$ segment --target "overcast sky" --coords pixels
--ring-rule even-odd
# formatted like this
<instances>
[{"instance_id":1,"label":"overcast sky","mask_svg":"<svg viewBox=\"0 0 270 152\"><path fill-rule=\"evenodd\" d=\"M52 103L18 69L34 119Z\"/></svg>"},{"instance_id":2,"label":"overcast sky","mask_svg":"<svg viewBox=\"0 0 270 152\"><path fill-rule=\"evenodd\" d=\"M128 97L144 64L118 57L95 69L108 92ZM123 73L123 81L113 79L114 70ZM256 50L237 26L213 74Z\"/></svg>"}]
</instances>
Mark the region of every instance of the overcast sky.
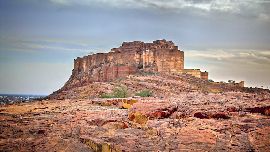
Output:
<instances>
[{"instance_id":1,"label":"overcast sky","mask_svg":"<svg viewBox=\"0 0 270 152\"><path fill-rule=\"evenodd\" d=\"M185 52L185 68L200 68L209 72L209 78L218 81L226 81L232 79L237 81L244 80L247 86L270 87L270 0L166 0L0 0L0 93L48 94L60 88L68 79L73 68L73 59L79 56L83 56L93 52L108 52L110 48L117 47L124 41L131 41L138 40L148 42L158 39L172 40L179 48Z\"/></svg>"}]
</instances>

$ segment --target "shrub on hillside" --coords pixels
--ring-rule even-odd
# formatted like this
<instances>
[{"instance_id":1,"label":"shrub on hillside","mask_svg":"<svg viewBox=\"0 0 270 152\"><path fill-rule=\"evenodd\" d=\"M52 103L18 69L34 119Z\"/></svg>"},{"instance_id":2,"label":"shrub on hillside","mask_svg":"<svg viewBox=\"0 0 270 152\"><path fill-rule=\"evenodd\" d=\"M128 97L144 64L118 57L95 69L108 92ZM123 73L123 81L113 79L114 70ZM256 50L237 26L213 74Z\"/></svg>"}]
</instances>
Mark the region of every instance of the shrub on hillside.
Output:
<instances>
[{"instance_id":1,"label":"shrub on hillside","mask_svg":"<svg viewBox=\"0 0 270 152\"><path fill-rule=\"evenodd\" d=\"M126 86L119 86L115 88L114 88L113 92L113 96L116 98L124 98L128 97L128 91Z\"/></svg>"},{"instance_id":2,"label":"shrub on hillside","mask_svg":"<svg viewBox=\"0 0 270 152\"><path fill-rule=\"evenodd\" d=\"M102 98L124 98L128 97L128 90L126 86L117 86L119 87L115 87L112 93L105 93L100 96Z\"/></svg>"}]
</instances>

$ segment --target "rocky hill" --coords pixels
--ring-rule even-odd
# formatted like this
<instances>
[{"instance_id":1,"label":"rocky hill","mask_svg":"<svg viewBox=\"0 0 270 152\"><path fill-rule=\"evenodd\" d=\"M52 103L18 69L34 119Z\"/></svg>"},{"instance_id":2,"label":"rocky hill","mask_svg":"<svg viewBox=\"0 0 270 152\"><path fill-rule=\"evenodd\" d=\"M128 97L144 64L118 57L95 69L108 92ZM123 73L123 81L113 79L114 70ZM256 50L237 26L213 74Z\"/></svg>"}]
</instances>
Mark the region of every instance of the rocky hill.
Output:
<instances>
[{"instance_id":1,"label":"rocky hill","mask_svg":"<svg viewBox=\"0 0 270 152\"><path fill-rule=\"evenodd\" d=\"M94 82L106 82L114 80L118 78L122 78L132 74L138 73L139 71L152 72L180 72L184 67L184 52L179 50L177 46L175 46L173 42L164 40L158 40L151 43L146 43L139 41L129 42L125 42L118 48L113 48L110 52L106 53L99 53L82 57L83 58L78 57L78 58L74 60L74 68L72 74L70 78L63 88L66 89L71 88L75 86L82 86L89 83Z\"/></svg>"},{"instance_id":2,"label":"rocky hill","mask_svg":"<svg viewBox=\"0 0 270 152\"><path fill-rule=\"evenodd\" d=\"M127 76L127 77L117 79L113 81L107 82L94 82L90 83L80 86L73 87L68 89L61 89L48 97L51 99L91 99L101 97L102 94L111 93L119 86L124 86L127 90L127 96L130 97L143 90L147 90L151 91L153 96L161 98L172 97L177 97L181 93L197 92L208 93L217 93L233 91L251 92L252 89L241 87L237 85L226 84L222 83L214 83L207 80L201 79L188 74L177 74L155 73L147 73L143 72ZM261 90L263 89L257 91L263 91L267 92L267 90Z\"/></svg>"},{"instance_id":3,"label":"rocky hill","mask_svg":"<svg viewBox=\"0 0 270 152\"><path fill-rule=\"evenodd\" d=\"M99 53L78 58L74 60L74 69L72 70L72 74L69 79L63 87L49 96L50 99L68 99L91 98L98 97L105 93L111 92L116 86L123 85L129 89L129 95L133 95L138 91L146 89L151 90L154 94L154 96L165 96L169 95L171 96L176 95L180 92L190 92L194 91L205 92L242 91L244 90L244 82L227 84L225 83L214 83L208 82L208 72L202 72L198 69L184 69L184 52L179 50L177 45L176 47L173 42L164 40L157 40L152 43L146 43L139 41L129 42L125 42L118 48L113 48L109 53Z\"/></svg>"},{"instance_id":4,"label":"rocky hill","mask_svg":"<svg viewBox=\"0 0 270 152\"><path fill-rule=\"evenodd\" d=\"M253 151L262 152L269 151L270 145L270 94L266 92L256 93L231 92L219 93L205 93L193 91L195 92L172 92L173 96L170 96L167 91L161 94L167 98L155 97L111 98L107 99L103 98L85 99L46 100L29 103L0 106L0 128L1 132L0 139L0 151L68 151L72 152L79 151L94 151L98 152L105 151L183 151ZM146 80L147 84L160 78L150 79L139 76L138 80ZM162 79L165 81L161 85L166 88L170 87L171 80ZM171 89L177 91L177 86ZM142 82L142 88L145 84Z\"/></svg>"},{"instance_id":5,"label":"rocky hill","mask_svg":"<svg viewBox=\"0 0 270 152\"><path fill-rule=\"evenodd\" d=\"M243 83L220 83L208 81L208 73L195 69L184 69L184 54L171 41L159 40L152 43L145 43L137 41L123 43L121 47L113 49L109 53L89 55L75 60L72 75L66 84L59 90L50 95L48 99L29 103L20 103L0 106L0 151L67 151L71 152L78 151L111 152L126 151L130 152L145 151L217 151L264 152L270 150L270 90L243 87Z\"/></svg>"}]
</instances>

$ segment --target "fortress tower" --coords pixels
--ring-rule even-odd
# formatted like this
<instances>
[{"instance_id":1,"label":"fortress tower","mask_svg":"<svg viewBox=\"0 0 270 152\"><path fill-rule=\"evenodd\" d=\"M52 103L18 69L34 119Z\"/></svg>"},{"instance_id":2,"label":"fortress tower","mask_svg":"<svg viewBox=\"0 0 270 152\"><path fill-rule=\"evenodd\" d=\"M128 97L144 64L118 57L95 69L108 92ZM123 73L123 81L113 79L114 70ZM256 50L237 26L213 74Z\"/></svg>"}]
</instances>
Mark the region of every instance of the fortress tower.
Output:
<instances>
[{"instance_id":1,"label":"fortress tower","mask_svg":"<svg viewBox=\"0 0 270 152\"><path fill-rule=\"evenodd\" d=\"M83 58L78 57L78 58L74 60L74 67L72 75L66 85L72 84L79 85L83 83L98 81L109 81L113 80L117 78L124 77L137 72L142 71L148 72L179 73L185 73L190 74L194 76L206 79L208 78L208 72L202 72L197 69L184 69L184 52L178 49L172 41L161 40L157 40L150 43L146 43L139 41L127 42L123 42L120 47L111 49L111 51L107 53L99 53L82 57Z\"/></svg>"}]
</instances>

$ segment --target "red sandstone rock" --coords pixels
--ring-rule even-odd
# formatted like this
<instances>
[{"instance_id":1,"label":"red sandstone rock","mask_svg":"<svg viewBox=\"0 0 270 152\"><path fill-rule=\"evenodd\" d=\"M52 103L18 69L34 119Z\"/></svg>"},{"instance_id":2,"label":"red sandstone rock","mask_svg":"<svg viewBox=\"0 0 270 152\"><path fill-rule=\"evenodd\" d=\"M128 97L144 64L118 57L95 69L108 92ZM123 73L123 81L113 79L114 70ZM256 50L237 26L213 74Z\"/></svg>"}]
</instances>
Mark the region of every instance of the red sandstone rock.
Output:
<instances>
[{"instance_id":1,"label":"red sandstone rock","mask_svg":"<svg viewBox=\"0 0 270 152\"><path fill-rule=\"evenodd\" d=\"M228 107L227 110L229 112L238 112L240 110L235 107Z\"/></svg>"},{"instance_id":2,"label":"red sandstone rock","mask_svg":"<svg viewBox=\"0 0 270 152\"><path fill-rule=\"evenodd\" d=\"M131 120L134 119L134 114L139 113L142 115L145 115L147 118L152 119L158 119L167 118L173 113L177 110L177 105L172 103L166 102L166 101L151 99L153 100L138 101L140 102L135 103L129 111L129 116Z\"/></svg>"},{"instance_id":3,"label":"red sandstone rock","mask_svg":"<svg viewBox=\"0 0 270 152\"><path fill-rule=\"evenodd\" d=\"M213 151L217 140L217 136L216 133L210 130L199 130L195 128L191 127L185 127L181 129L180 128L179 134L180 142L179 149L184 150L191 149L195 151L205 149L209 149L206 151ZM196 143L198 144L195 144Z\"/></svg>"},{"instance_id":4,"label":"red sandstone rock","mask_svg":"<svg viewBox=\"0 0 270 152\"><path fill-rule=\"evenodd\" d=\"M134 103L130 109L122 109L115 105L118 102L110 101L111 105L104 106L98 103L106 99L54 100L0 106L0 128L1 132L0 137L0 151L91 151L95 150L124 151L268 151L269 147L269 127L270 117L266 114L270 105L269 101L270 93L260 93L227 92L223 93L204 93L196 91L190 92L178 92L177 88L190 84L185 83L173 76L168 77L158 76L135 76L122 82L130 82L130 86L139 87L144 88L149 85L158 86L160 90L154 90L156 94L162 95L167 98L162 99L157 97L145 98L139 98L137 103ZM196 119L195 113L207 114L210 119ZM109 88L113 84L100 84ZM171 92L173 96L164 96ZM227 116L231 119L222 119ZM144 84L140 87L137 83ZM234 108L238 110L229 110Z\"/></svg>"},{"instance_id":5,"label":"red sandstone rock","mask_svg":"<svg viewBox=\"0 0 270 152\"><path fill-rule=\"evenodd\" d=\"M229 115L223 112L216 112L218 113L211 114L211 116L209 117L216 119L228 119L231 117L227 116Z\"/></svg>"},{"instance_id":6,"label":"red sandstone rock","mask_svg":"<svg viewBox=\"0 0 270 152\"><path fill-rule=\"evenodd\" d=\"M194 114L194 118L195 117L202 119L206 119L210 118L208 114L206 113L201 112L197 112Z\"/></svg>"},{"instance_id":7,"label":"red sandstone rock","mask_svg":"<svg viewBox=\"0 0 270 152\"><path fill-rule=\"evenodd\" d=\"M100 97L103 93L110 93L120 84L124 85L128 88L128 92L130 96L134 96L136 92L139 92L146 89L151 91L153 94L153 96L160 97L176 97L180 94L184 92L203 92L208 95L212 87L216 87L222 92L229 92L233 90L238 91L242 91L246 89L235 86L230 86L215 84L209 82L199 78L194 77L190 75L182 74L174 74L158 73L149 75L141 73L142 74L130 75L127 77L120 79L115 80L111 82L94 82L87 84L84 86L72 87L65 90L62 89L50 95L50 98L57 99L91 99ZM267 96L263 97L263 94L267 94L267 91L261 90L260 100L270 100ZM248 98L243 96L243 100L249 100ZM236 107L239 111L241 107ZM255 97L250 97L250 99L257 98ZM234 107L234 105L230 105L230 107ZM230 100L235 100L234 98Z\"/></svg>"},{"instance_id":8,"label":"red sandstone rock","mask_svg":"<svg viewBox=\"0 0 270 152\"><path fill-rule=\"evenodd\" d=\"M208 77L208 72L202 72L198 69L184 69L184 52L179 50L177 45L176 47L173 42L164 40L158 40L151 43L146 43L138 41L130 42L125 42L118 48L113 48L109 53L99 53L82 57L74 60L74 68L71 76L63 87L49 96L50 99L75 99L82 98L84 99L97 97L104 93L104 86L98 86L94 87L93 83L102 82L110 82L126 78L131 75L142 74L171 74L166 76L170 79L174 73L177 80L181 80L181 87L174 87L172 94L185 91L190 92L199 90L207 93L208 92L219 93L225 91L246 91L251 92L255 90L243 88L243 82L237 83L211 83L207 81ZM169 83L167 87L172 88ZM162 87L166 87L167 83L160 85L166 85ZM102 87L103 89L97 89ZM154 90L157 88L151 88ZM146 85L142 83L141 85ZM78 93L80 94L78 98Z\"/></svg>"},{"instance_id":9,"label":"red sandstone rock","mask_svg":"<svg viewBox=\"0 0 270 152\"><path fill-rule=\"evenodd\" d=\"M137 72L141 69L145 71L158 72L180 72L184 67L184 53L177 48L171 41L159 40L152 43L146 43L137 41L133 42L125 42L118 48L114 48L108 53L99 53L87 56L74 60L74 69L71 76L69 80L63 88L69 88L75 85L81 86L85 83L97 81L109 81L124 77Z\"/></svg>"},{"instance_id":10,"label":"red sandstone rock","mask_svg":"<svg viewBox=\"0 0 270 152\"><path fill-rule=\"evenodd\" d=\"M264 107L260 107L246 108L246 111L254 113L260 113L266 115L268 115L269 117L270 113L270 106L266 106Z\"/></svg>"},{"instance_id":11,"label":"red sandstone rock","mask_svg":"<svg viewBox=\"0 0 270 152\"><path fill-rule=\"evenodd\" d=\"M255 130L250 132L248 136L252 146L255 151L268 151L270 148L270 127L262 127L264 128L259 128Z\"/></svg>"}]
</instances>

